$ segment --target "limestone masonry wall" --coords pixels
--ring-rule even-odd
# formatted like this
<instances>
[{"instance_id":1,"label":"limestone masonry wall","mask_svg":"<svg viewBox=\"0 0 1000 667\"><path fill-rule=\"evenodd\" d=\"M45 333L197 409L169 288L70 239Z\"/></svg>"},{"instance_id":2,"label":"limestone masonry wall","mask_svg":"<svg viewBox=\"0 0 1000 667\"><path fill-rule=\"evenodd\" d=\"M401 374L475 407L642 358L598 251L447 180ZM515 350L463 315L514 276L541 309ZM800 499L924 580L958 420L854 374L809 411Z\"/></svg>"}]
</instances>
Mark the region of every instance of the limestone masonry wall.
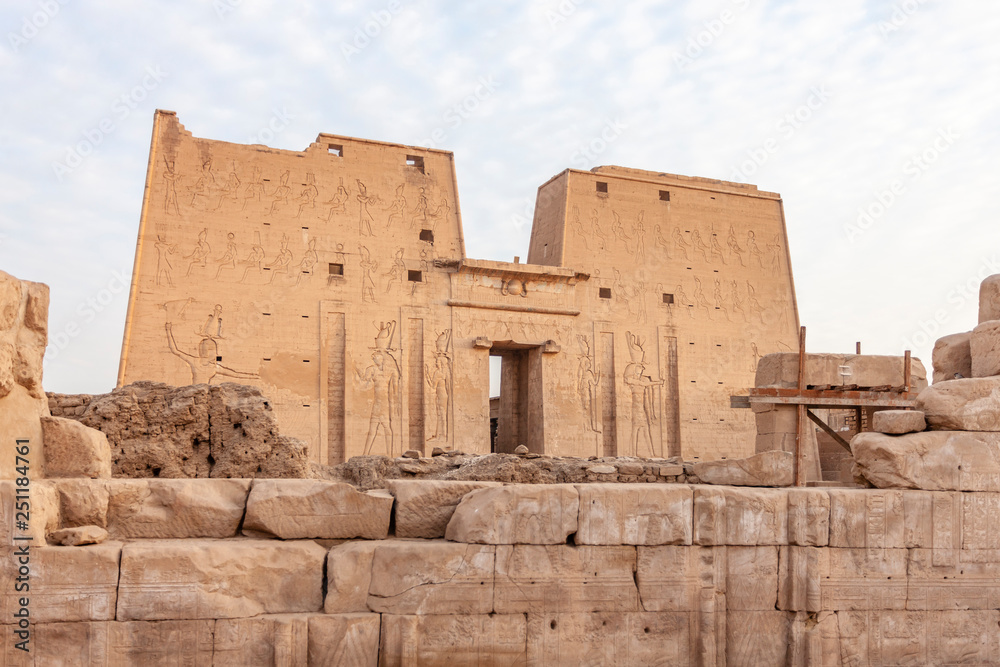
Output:
<instances>
[{"instance_id":1,"label":"limestone masonry wall","mask_svg":"<svg viewBox=\"0 0 1000 667\"><path fill-rule=\"evenodd\" d=\"M346 484L312 480L59 480L35 482L31 604L33 654L15 651L11 625L1 629L4 665L102 664L281 665L578 665L728 665L995 664L1000 657L1000 537L1000 494L860 489L766 489L685 485L505 485L473 482L395 481L386 490L363 493ZM11 624L16 603L14 560L5 557L0 568L2 623ZM0 482L6 512L15 484ZM10 522L3 516L3 545L11 546ZM99 540L100 544L57 546Z\"/></svg>"}]
</instances>

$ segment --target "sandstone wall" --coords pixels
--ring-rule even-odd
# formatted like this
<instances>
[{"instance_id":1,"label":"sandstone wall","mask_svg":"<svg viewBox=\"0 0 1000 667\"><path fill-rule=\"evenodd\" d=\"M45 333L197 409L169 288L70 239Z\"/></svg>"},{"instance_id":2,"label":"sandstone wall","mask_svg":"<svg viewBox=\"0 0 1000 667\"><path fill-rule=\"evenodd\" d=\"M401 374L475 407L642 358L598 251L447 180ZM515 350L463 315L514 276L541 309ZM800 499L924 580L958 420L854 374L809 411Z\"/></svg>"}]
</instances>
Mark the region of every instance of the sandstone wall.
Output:
<instances>
[{"instance_id":1,"label":"sandstone wall","mask_svg":"<svg viewBox=\"0 0 1000 667\"><path fill-rule=\"evenodd\" d=\"M32 549L31 628L33 655L13 648L14 569L8 556L0 562L3 664L195 664L298 665L504 664L729 665L995 664L999 655L1000 547L994 527L1000 518L1000 494L860 489L764 489L687 485L503 485L462 482L393 482L388 491L362 493L344 484L305 480L198 480L59 480L36 483L37 533L63 539L107 540L86 546L38 546ZM1 482L4 500L14 492L12 482Z\"/></svg>"}]
</instances>

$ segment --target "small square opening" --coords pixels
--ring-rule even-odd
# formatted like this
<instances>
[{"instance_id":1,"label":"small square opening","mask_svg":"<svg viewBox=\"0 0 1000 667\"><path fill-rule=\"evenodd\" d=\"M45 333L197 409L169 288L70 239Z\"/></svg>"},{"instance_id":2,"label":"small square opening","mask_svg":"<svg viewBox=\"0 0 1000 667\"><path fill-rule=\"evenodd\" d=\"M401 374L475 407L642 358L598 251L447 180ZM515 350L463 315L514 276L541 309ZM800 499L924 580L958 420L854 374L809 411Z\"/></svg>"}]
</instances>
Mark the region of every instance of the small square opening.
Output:
<instances>
[{"instance_id":1,"label":"small square opening","mask_svg":"<svg viewBox=\"0 0 1000 667\"><path fill-rule=\"evenodd\" d=\"M662 295L662 300L664 304L674 304L674 294L664 293Z\"/></svg>"},{"instance_id":2,"label":"small square opening","mask_svg":"<svg viewBox=\"0 0 1000 667\"><path fill-rule=\"evenodd\" d=\"M328 154L338 157L343 157L343 146L336 144L328 144Z\"/></svg>"},{"instance_id":3,"label":"small square opening","mask_svg":"<svg viewBox=\"0 0 1000 667\"><path fill-rule=\"evenodd\" d=\"M418 169L422 174L424 171L424 158L421 156L406 155L406 165Z\"/></svg>"},{"instance_id":4,"label":"small square opening","mask_svg":"<svg viewBox=\"0 0 1000 667\"><path fill-rule=\"evenodd\" d=\"M329 275L334 276L343 276L344 272L344 268L342 263L329 263Z\"/></svg>"},{"instance_id":5,"label":"small square opening","mask_svg":"<svg viewBox=\"0 0 1000 667\"><path fill-rule=\"evenodd\" d=\"M669 202L670 200L670 192L665 190L660 190L659 193L659 200L662 201Z\"/></svg>"},{"instance_id":6,"label":"small square opening","mask_svg":"<svg viewBox=\"0 0 1000 667\"><path fill-rule=\"evenodd\" d=\"M413 282L422 282L422 272L418 270L408 270L407 274L408 278L408 281Z\"/></svg>"},{"instance_id":7,"label":"small square opening","mask_svg":"<svg viewBox=\"0 0 1000 667\"><path fill-rule=\"evenodd\" d=\"M599 290L599 297L603 299L611 299L611 288L605 287L601 287Z\"/></svg>"},{"instance_id":8,"label":"small square opening","mask_svg":"<svg viewBox=\"0 0 1000 667\"><path fill-rule=\"evenodd\" d=\"M608 182L596 182L596 191L599 193L608 193Z\"/></svg>"},{"instance_id":9,"label":"small square opening","mask_svg":"<svg viewBox=\"0 0 1000 667\"><path fill-rule=\"evenodd\" d=\"M433 244L434 238L433 231L428 229L423 229L420 231L419 238L421 240Z\"/></svg>"},{"instance_id":10,"label":"small square opening","mask_svg":"<svg viewBox=\"0 0 1000 667\"><path fill-rule=\"evenodd\" d=\"M222 356L217 356L216 359L217 362L222 362Z\"/></svg>"}]
</instances>

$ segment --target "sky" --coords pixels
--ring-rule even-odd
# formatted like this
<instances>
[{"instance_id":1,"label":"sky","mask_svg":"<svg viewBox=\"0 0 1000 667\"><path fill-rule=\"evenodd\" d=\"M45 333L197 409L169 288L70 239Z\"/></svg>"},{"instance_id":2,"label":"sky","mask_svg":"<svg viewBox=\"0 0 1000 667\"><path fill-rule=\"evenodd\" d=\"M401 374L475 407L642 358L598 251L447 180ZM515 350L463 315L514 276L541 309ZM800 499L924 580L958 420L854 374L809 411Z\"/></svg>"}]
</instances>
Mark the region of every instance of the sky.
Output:
<instances>
[{"instance_id":1,"label":"sky","mask_svg":"<svg viewBox=\"0 0 1000 667\"><path fill-rule=\"evenodd\" d=\"M935 338L975 327L979 281L1000 271L1000 39L1000 4L962 0L839 1L747 0L599 3L588 0L468 3L421 0L328 3L239 0L4 0L0 13L0 270L51 286L50 342L45 361L45 389L65 393L103 393L116 381L154 109L171 109L194 136L301 151L323 132L454 151L468 257L509 261L526 255L536 187L567 167L586 169L606 164L751 183L782 195L800 315L810 352L852 353L858 340L867 354L916 354L928 367Z\"/></svg>"}]
</instances>

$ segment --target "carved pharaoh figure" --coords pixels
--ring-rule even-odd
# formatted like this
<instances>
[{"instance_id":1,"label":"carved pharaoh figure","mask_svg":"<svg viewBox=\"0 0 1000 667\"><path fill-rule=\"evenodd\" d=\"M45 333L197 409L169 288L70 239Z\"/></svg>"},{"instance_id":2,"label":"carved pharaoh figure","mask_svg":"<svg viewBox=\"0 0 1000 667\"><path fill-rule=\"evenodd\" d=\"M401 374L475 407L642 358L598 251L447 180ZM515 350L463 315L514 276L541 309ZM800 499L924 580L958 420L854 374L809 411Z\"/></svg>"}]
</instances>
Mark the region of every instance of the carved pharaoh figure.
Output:
<instances>
[{"instance_id":1,"label":"carved pharaoh figure","mask_svg":"<svg viewBox=\"0 0 1000 667\"><path fill-rule=\"evenodd\" d=\"M206 227L199 234L196 246L192 253L185 258L191 259L185 276L189 276L193 268L196 264L203 268L207 265L207 259L210 252L211 248L207 241L208 232Z\"/></svg>"},{"instance_id":2,"label":"carved pharaoh figure","mask_svg":"<svg viewBox=\"0 0 1000 667\"><path fill-rule=\"evenodd\" d=\"M449 406L451 398L451 361L448 351L451 339L451 330L446 330L437 337L436 344L435 365L433 369L425 365L425 379L431 391L434 403L435 415L434 430L430 439L445 442L449 440L448 418Z\"/></svg>"},{"instance_id":3,"label":"carved pharaoh figure","mask_svg":"<svg viewBox=\"0 0 1000 667\"><path fill-rule=\"evenodd\" d=\"M589 342L584 336L578 336L582 352L577 374L577 387L585 417L585 424L588 429L597 433L601 432L601 420L599 396L600 373L594 371L594 361L591 354Z\"/></svg>"},{"instance_id":4,"label":"carved pharaoh figure","mask_svg":"<svg viewBox=\"0 0 1000 667\"><path fill-rule=\"evenodd\" d=\"M396 360L391 351L391 344L396 322L394 321L379 324L379 332L375 339L375 346L372 355L372 363L363 373L355 371L359 380L366 388L373 388L373 399L368 432L364 448L364 455L370 455L374 441L381 432L386 444L386 455L391 456L395 453L395 425L398 400L398 390L401 374Z\"/></svg>"},{"instance_id":5,"label":"carved pharaoh figure","mask_svg":"<svg viewBox=\"0 0 1000 667\"><path fill-rule=\"evenodd\" d=\"M664 384L663 380L654 380L649 376L643 374L646 368L643 344L640 338L627 331L626 336L631 362L626 366L623 376L624 384L629 387L631 398L631 454L638 456L647 455L639 450L644 447L648 450L650 458L657 456L653 443L652 436L653 424L658 420L655 388Z\"/></svg>"}]
</instances>

